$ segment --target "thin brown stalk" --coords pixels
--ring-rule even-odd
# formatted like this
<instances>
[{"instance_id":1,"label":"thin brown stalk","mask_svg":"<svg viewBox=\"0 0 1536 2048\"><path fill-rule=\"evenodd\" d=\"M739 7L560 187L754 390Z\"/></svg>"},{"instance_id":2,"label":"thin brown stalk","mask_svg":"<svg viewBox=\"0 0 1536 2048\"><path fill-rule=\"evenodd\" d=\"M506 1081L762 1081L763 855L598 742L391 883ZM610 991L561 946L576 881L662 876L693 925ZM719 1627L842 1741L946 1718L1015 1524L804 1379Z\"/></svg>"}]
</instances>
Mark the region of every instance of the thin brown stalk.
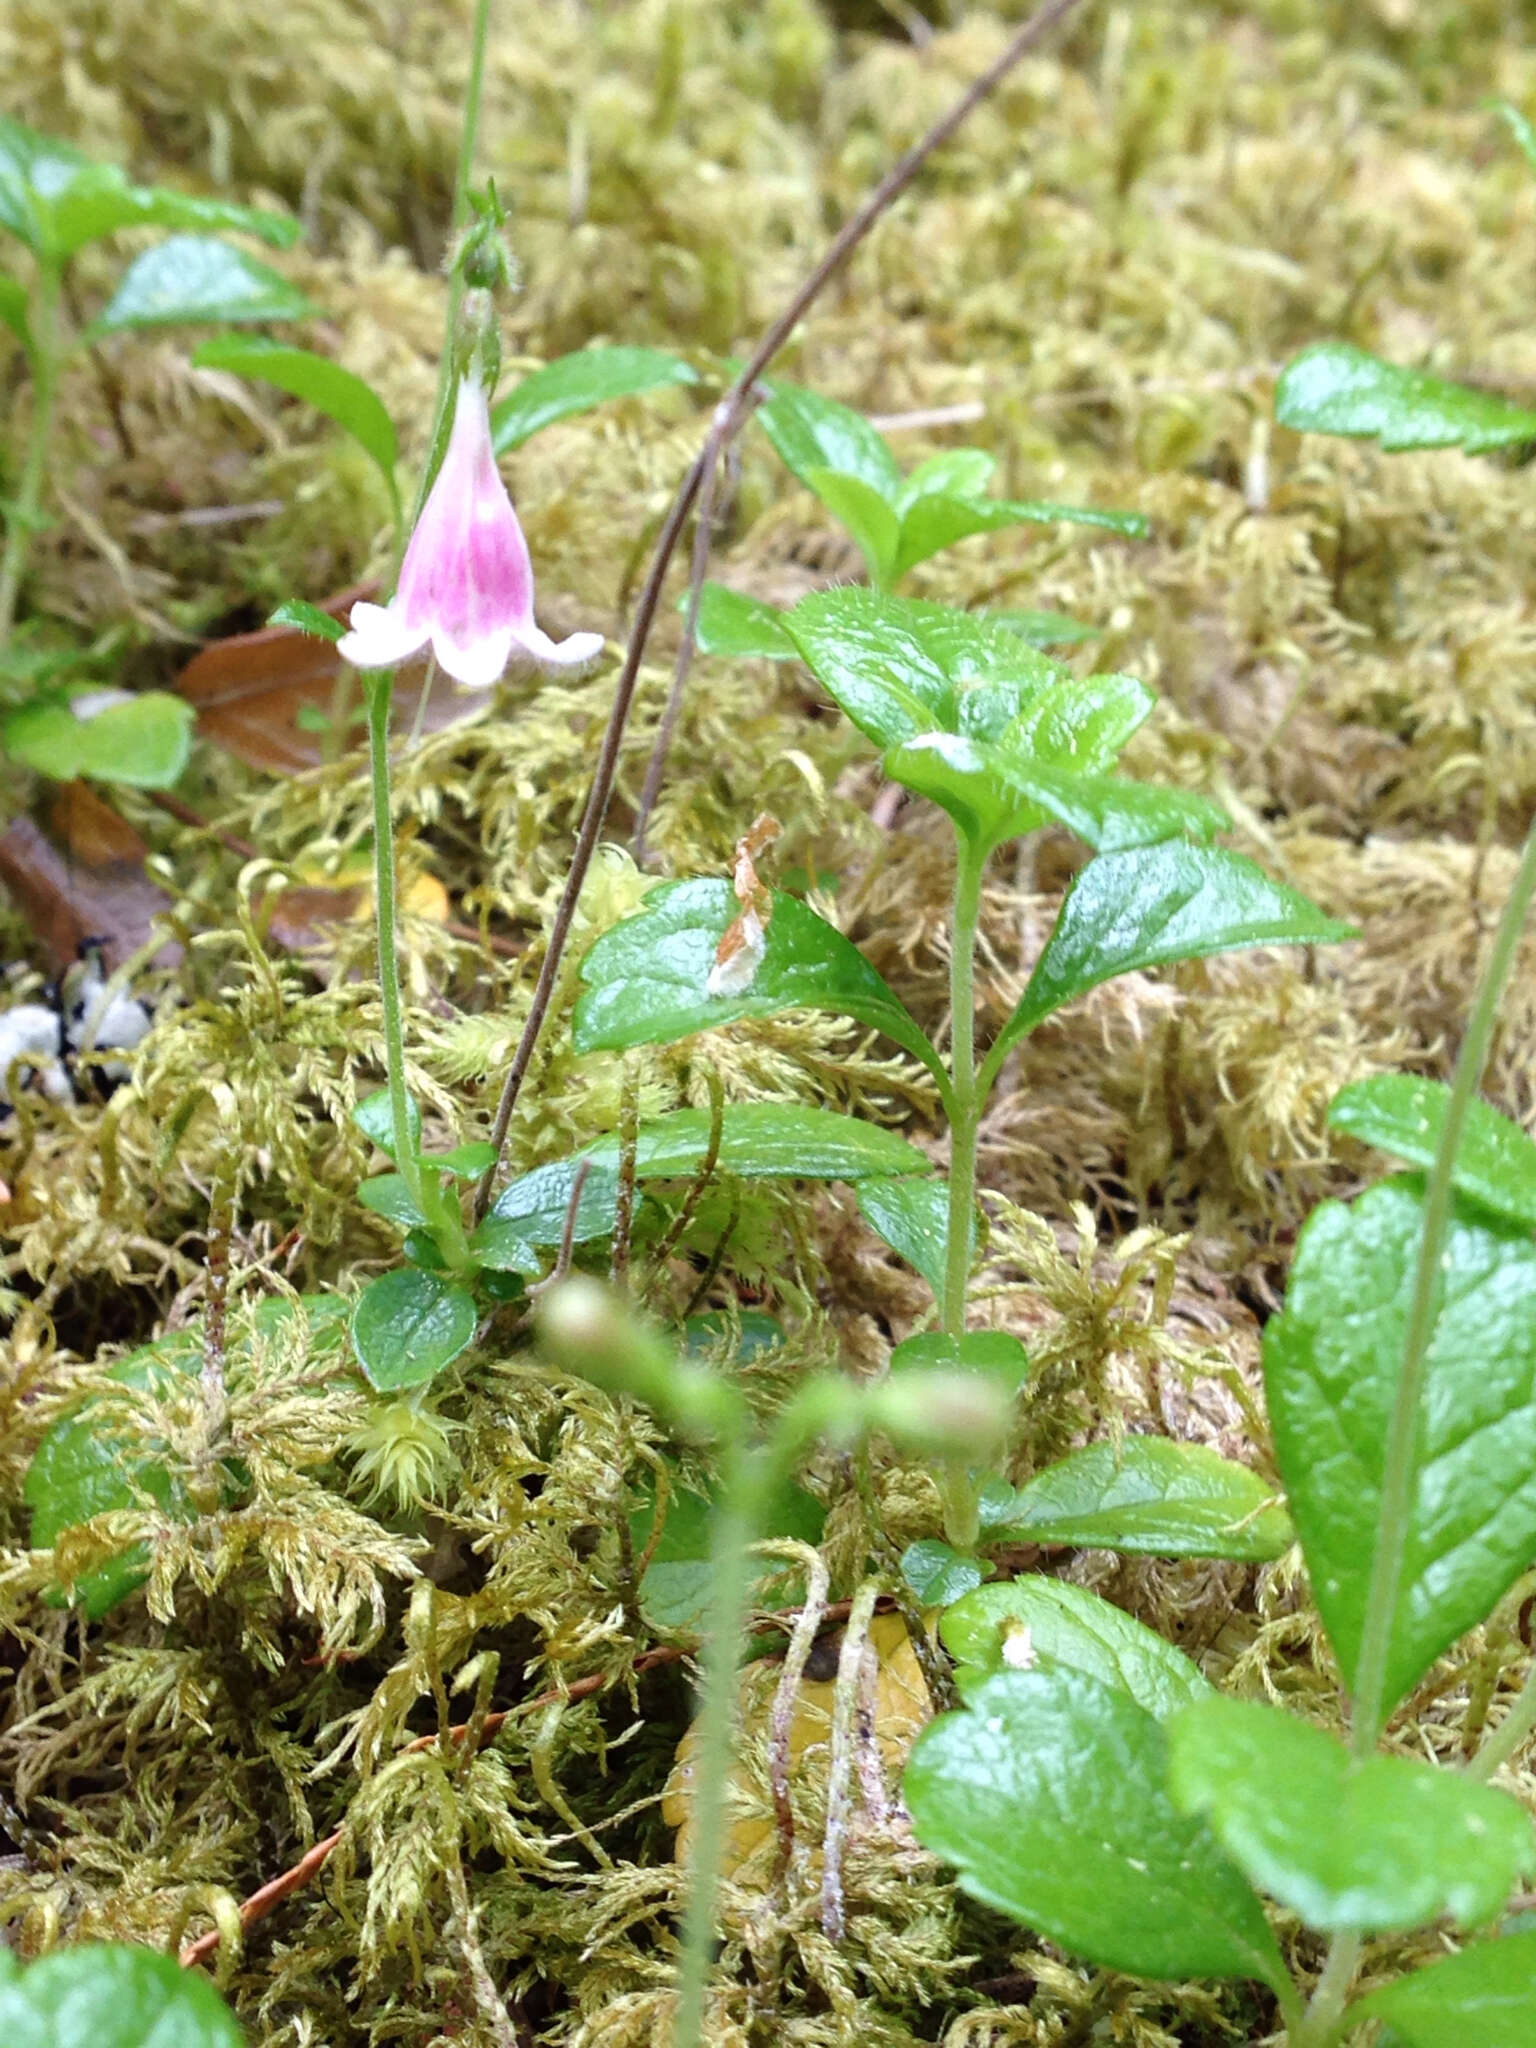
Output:
<instances>
[{"instance_id":1,"label":"thin brown stalk","mask_svg":"<svg viewBox=\"0 0 1536 2048\"><path fill-rule=\"evenodd\" d=\"M580 894L607 816L644 654L671 561L694 506L721 453L750 412L757 382L824 288L925 164L1030 51L1078 5L1081 0L1045 0L999 55L916 145L903 156L836 236L823 257L766 332L717 410L704 448L687 473L665 521L641 595L566 882L555 916L527 1020L506 1079L490 1136L497 1157L476 1188L476 1220L487 1210L512 1117L551 1003ZM698 592L691 589L689 613L696 619Z\"/></svg>"}]
</instances>

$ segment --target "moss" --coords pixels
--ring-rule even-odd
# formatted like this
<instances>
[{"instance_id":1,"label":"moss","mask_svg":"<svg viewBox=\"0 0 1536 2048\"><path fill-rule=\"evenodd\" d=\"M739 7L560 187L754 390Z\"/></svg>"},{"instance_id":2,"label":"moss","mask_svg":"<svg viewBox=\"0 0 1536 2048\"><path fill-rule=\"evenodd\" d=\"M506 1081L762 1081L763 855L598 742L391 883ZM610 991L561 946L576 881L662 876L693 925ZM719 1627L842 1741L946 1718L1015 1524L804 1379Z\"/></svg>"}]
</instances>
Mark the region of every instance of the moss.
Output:
<instances>
[{"instance_id":1,"label":"moss","mask_svg":"<svg viewBox=\"0 0 1536 2048\"><path fill-rule=\"evenodd\" d=\"M1303 441L1269 424L1272 379L1290 351L1325 332L1526 397L1536 384L1527 257L1536 188L1481 106L1490 91L1532 104L1536 70L1495 4L1155 4L1082 17L942 154L796 336L787 371L883 415L980 403L974 424L891 428L904 463L968 438L997 455L1003 491L1139 507L1154 523L1145 545L1029 526L969 541L914 573L921 596L1074 611L1097 635L1073 660L1144 675L1162 696L1132 765L1228 801L1251 852L1363 931L1316 958L1257 954L1114 983L1043 1028L1011 1063L983 1138L990 1235L981 1313L1029 1341L1036 1375L1014 1456L1020 1474L1074 1440L1151 1422L1265 1464L1256 1340L1305 1209L1375 1170L1322 1122L1339 1084L1393 1066L1446 1072L1480 946L1536 792L1527 565L1536 515L1524 466ZM647 1419L535 1366L511 1315L414 1410L377 1403L342 1363L246 1340L227 1390L239 1489L182 1520L147 1501L32 1553L19 1488L43 1430L81 1396L110 1399L196 1483L207 1440L198 1392L109 1393L117 1356L205 1311L210 1204L230 1207L235 1306L292 1288L347 1293L395 1252L351 1192L368 1163L349 1111L381 1077L369 924L343 924L316 956L285 956L271 914L290 867L337 868L370 830L357 756L276 782L206 753L184 794L258 863L128 797L170 893L185 960L148 978L162 1017L112 1103L26 1111L0 1140L0 1300L16 1313L0 1373L0 1611L13 1638L0 1683L4 1908L24 1949L91 1932L176 1940L340 1829L327 1869L219 1963L259 2048L474 2042L640 2048L663 2038L680 1878L657 1807L691 1704L675 1665L642 1666L626 1531L666 1447ZM525 283L505 339L525 366L599 337L726 352L746 342L892 156L999 47L1024 6L935 7L932 38L906 35L897 10L634 0L604 10L528 9L492 51L483 161L511 200ZM14 112L161 181L293 206L309 233L285 264L328 314L306 338L377 382L418 457L434 382L466 5L13 0L0 29ZM88 361L65 380L56 523L38 541L32 602L83 637L129 622L119 661L132 681L173 676L197 634L381 568L388 514L367 466L299 405L191 370L188 336L110 344L126 447ZM1250 1991L1135 1986L1075 1967L975 1907L892 1825L849 1850L847 1940L829 1943L809 1893L734 1887L712 2037L723 2043L1188 2044L1261 2040L1271 2016ZM443 1142L483 1133L521 1024L611 689L611 668L588 679L510 683L405 754L396 781L404 870L438 878L460 927L407 921L410 1080ZM943 824L911 804L882 826L868 752L783 669L702 662L651 838L670 872L718 872L760 808L783 820L779 873L799 868L927 1025L944 1030L950 866ZM702 1203L677 1260L638 1282L680 1312L736 1213L709 1305L771 1307L789 1336L751 1380L764 1405L832 1356L872 1371L932 1307L836 1192L738 1190ZM797 1017L631 1058L575 1057L557 1021L512 1129L511 1162L531 1166L616 1125L626 1087L646 1114L727 1094L831 1099L934 1140L926 1081L841 1025ZM708 398L676 391L560 424L508 460L552 628L622 632L651 534L702 433ZM1334 1712L1334 1677L1298 1572L1085 1557L1071 1566L1239 1687ZM718 535L718 571L776 602L860 570L846 543L749 434ZM980 997L991 1029L1016 1001L1078 855L1050 837L996 869L988 889ZM1503 1616L1426 1681L1401 1740L1446 1753L1508 1630ZM147 1590L91 1628L42 1602L57 1567L85 1572L131 1536L150 1546ZM1521 960L1489 1092L1536 1120L1536 958ZM852 1474L817 1464L835 1596L880 1563ZM623 842L669 675L677 584L665 603L609 830ZM927 1474L876 1459L870 1497L897 1545L938 1526ZM408 1745L487 1711L505 1715L489 1744ZM583 915L599 929L637 886L616 860ZM83 266L83 300L109 287L118 250ZM182 512L279 506L212 529ZM809 1834L820 1820L811 1776L795 1787Z\"/></svg>"}]
</instances>

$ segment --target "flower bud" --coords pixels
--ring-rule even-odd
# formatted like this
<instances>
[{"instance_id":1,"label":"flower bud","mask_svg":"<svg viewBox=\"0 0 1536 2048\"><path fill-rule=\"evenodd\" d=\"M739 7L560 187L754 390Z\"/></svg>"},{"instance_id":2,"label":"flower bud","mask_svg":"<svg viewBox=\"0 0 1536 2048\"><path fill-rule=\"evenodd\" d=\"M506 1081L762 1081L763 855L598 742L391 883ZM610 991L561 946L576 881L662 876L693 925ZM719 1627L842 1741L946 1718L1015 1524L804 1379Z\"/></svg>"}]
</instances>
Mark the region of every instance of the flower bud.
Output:
<instances>
[{"instance_id":1,"label":"flower bud","mask_svg":"<svg viewBox=\"0 0 1536 2048\"><path fill-rule=\"evenodd\" d=\"M868 1414L870 1425L884 1432L901 1449L973 1464L986 1463L1000 1451L1006 1439L1012 1410L1011 1393L991 1379L962 1370L914 1368L870 1389Z\"/></svg>"}]
</instances>

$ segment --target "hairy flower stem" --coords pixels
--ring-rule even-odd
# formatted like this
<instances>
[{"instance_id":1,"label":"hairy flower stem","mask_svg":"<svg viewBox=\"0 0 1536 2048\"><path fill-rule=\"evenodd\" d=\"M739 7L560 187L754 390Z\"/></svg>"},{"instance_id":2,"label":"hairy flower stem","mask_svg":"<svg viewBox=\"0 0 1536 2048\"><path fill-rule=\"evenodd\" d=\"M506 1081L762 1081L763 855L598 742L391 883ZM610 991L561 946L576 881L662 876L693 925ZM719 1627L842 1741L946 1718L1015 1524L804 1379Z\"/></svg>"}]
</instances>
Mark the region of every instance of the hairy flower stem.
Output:
<instances>
[{"instance_id":1,"label":"hairy flower stem","mask_svg":"<svg viewBox=\"0 0 1536 2048\"><path fill-rule=\"evenodd\" d=\"M31 311L33 402L26 452L19 486L8 513L4 552L0 559L0 648L9 643L19 594L34 534L40 523L48 455L52 434L60 373L59 322L62 276L58 266L44 261L39 266L37 286Z\"/></svg>"},{"instance_id":2,"label":"hairy flower stem","mask_svg":"<svg viewBox=\"0 0 1536 2048\"><path fill-rule=\"evenodd\" d=\"M1400 1371L1385 1447L1381 1504L1352 1702L1351 1751L1359 1761L1373 1755L1393 1702L1387 1697L1387 1672L1412 1510L1415 1457L1429 1350L1443 1292L1445 1250L1452 1213L1454 1168L1470 1105L1477 1092L1497 1019L1499 1002L1512 968L1536 886L1536 827L1533 823L1476 992L1455 1070L1436 1156L1425 1188L1423 1224ZM1361 1937L1353 1932L1335 1935L1303 2022L1291 2032L1292 2048L1325 2048L1337 2032L1361 1949ZM1523 1697L1515 1713L1536 1711Z\"/></svg>"},{"instance_id":3,"label":"hairy flower stem","mask_svg":"<svg viewBox=\"0 0 1536 2048\"><path fill-rule=\"evenodd\" d=\"M763 1530L778 1465L771 1447L732 1445L722 1457L719 1506L713 1530L710 1621L703 1659L703 1698L695 1757L688 1903L683 1927L678 1999L672 2036L673 2048L702 2048L705 1998L715 1939L715 1912L726 1826L726 1796L733 1748L741 1648L751 1584L751 1545Z\"/></svg>"},{"instance_id":4,"label":"hairy flower stem","mask_svg":"<svg viewBox=\"0 0 1536 2048\"><path fill-rule=\"evenodd\" d=\"M945 1281L942 1308L944 1333L959 1339L966 1331L968 1290L973 1252L979 1126L983 1104L976 1072L974 966L985 855L979 845L959 836L950 963L951 1019L951 1147ZM972 1549L978 1534L978 1488L966 1468L952 1464L945 1467L940 1481L947 1539L959 1549Z\"/></svg>"},{"instance_id":5,"label":"hairy flower stem","mask_svg":"<svg viewBox=\"0 0 1536 2048\"><path fill-rule=\"evenodd\" d=\"M457 259L456 239L469 217L471 186L483 94L485 62L491 0L477 0L470 33L470 57L456 167L450 231L450 258L444 340L427 458L423 466L409 522L404 528L398 552L403 554L405 543L417 524L447 448L452 425L457 374L455 344L465 287Z\"/></svg>"},{"instance_id":6,"label":"hairy flower stem","mask_svg":"<svg viewBox=\"0 0 1536 2048\"><path fill-rule=\"evenodd\" d=\"M375 877L375 909L388 1088L395 1164L419 1213L424 1214L422 1179L410 1127L404 1062L403 1013L396 932L397 884L389 770L389 733L393 686L392 671L377 671L363 674L369 725Z\"/></svg>"}]
</instances>

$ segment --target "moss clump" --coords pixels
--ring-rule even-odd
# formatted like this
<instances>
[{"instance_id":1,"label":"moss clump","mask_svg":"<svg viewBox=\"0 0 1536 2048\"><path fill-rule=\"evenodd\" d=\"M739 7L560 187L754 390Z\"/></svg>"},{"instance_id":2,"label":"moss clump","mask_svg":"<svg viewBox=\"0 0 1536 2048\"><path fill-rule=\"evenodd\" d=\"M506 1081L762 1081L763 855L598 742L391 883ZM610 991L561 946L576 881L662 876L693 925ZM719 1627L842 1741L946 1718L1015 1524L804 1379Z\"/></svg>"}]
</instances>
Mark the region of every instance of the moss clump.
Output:
<instances>
[{"instance_id":1,"label":"moss clump","mask_svg":"<svg viewBox=\"0 0 1536 2048\"><path fill-rule=\"evenodd\" d=\"M975 538L914 572L917 595L1068 610L1096 629L1076 661L1144 675L1163 699L1131 765L1229 802L1249 850L1364 934L1314 959L1257 954L1114 983L1042 1029L1014 1062L983 1139L991 1230L982 1314L1027 1338L1037 1366L1016 1468L1146 1421L1265 1464L1256 1343L1303 1213L1373 1169L1322 1120L1343 1081L1396 1066L1446 1072L1478 954L1536 793L1527 583L1536 501L1519 464L1306 442L1270 425L1272 379L1290 351L1327 332L1525 397L1536 385L1528 258L1536 185L1481 108L1490 91L1532 105L1536 68L1496 4L1150 5L1083 16L942 154L808 321L784 368L884 416L979 404L965 427L892 426L904 462L965 438L996 454L1002 491L1142 509L1155 536L1136 548L1043 527ZM349 1111L380 1076L369 924L342 922L315 954L284 954L274 911L290 872L340 872L370 829L357 755L276 782L205 750L185 791L213 834L125 798L169 893L183 961L148 977L162 1018L111 1104L25 1111L0 1138L0 1291L14 1318L0 1370L0 1781L0 1902L23 1949L67 1935L225 1933L218 1966L259 2048L643 2047L664 2037L680 1876L658 1805L691 1711L678 1640L638 1608L633 1516L653 1499L664 1446L647 1419L533 1364L514 1309L419 1407L375 1400L342 1356L255 1327L260 1299L352 1290L395 1251L352 1194L368 1161ZM1023 7L935 8L931 39L895 33L897 10L633 0L604 10L525 10L492 51L483 161L512 203L525 283L505 338L527 365L603 337L725 352L751 338L877 173L997 50ZM16 114L159 181L286 202L310 230L291 271L329 315L311 339L378 383L419 453L433 391L466 5L440 0L388 17L345 0L12 0L0 36ZM56 524L38 539L33 603L83 636L128 622L123 673L164 680L202 631L377 570L389 544L375 481L303 408L208 378L176 336L109 344L125 441L87 362L65 381ZM733 1888L713 2032L721 2044L1256 2044L1273 2022L1256 1993L1136 1986L1079 1968L970 1905L889 1819L849 1847L843 1941L827 1938L809 1889ZM511 683L403 756L396 781L403 868L444 885L455 922L406 921L412 1085L443 1142L482 1134L523 1019L612 682ZM914 804L886 823L868 753L783 669L702 662L651 838L671 872L718 871L759 809L784 821L779 848L930 1027L943 1029L950 871L944 830ZM763 1404L832 1356L872 1371L931 1308L837 1193L725 1190L701 1203L675 1260L637 1278L663 1310L771 1308L788 1340L750 1368ZM511 1163L535 1165L643 1110L787 1093L932 1130L923 1078L842 1028L796 1018L634 1058L574 1057L557 1020L512 1131ZM509 461L551 628L621 631L652 531L702 434L707 401L676 391L559 425ZM1326 1700L1328 1656L1296 1572L1081 1558L1069 1565L1244 1689ZM43 1432L84 1397L170 1461L186 1505L143 1498L36 1552L20 1489ZM775 602L859 570L843 539L749 434L718 533L716 571ZM830 1458L812 1469L834 1599L937 1520L928 1476L878 1459L868 1487ZM986 1028L1002 1023L1039 951L1077 855L1049 837L991 879L980 986ZM147 1394L110 1379L112 1362L158 1329L208 1330L211 1230L230 1240L228 1372L214 1463L201 1374ZM1403 1745L1449 1752L1465 1699L1487 1700L1511 1615L1443 1662L1404 1718ZM1536 1120L1536 958L1512 983L1489 1093ZM144 1592L89 1628L43 1598L133 1540L148 1546ZM677 630L665 604L610 830L625 838ZM336 1834L325 1870L239 1939L235 1902ZM639 886L615 858L583 911L601 929ZM795 1786L808 1840L822 1820L811 1772ZM87 300L114 274L105 253L80 278Z\"/></svg>"}]
</instances>

